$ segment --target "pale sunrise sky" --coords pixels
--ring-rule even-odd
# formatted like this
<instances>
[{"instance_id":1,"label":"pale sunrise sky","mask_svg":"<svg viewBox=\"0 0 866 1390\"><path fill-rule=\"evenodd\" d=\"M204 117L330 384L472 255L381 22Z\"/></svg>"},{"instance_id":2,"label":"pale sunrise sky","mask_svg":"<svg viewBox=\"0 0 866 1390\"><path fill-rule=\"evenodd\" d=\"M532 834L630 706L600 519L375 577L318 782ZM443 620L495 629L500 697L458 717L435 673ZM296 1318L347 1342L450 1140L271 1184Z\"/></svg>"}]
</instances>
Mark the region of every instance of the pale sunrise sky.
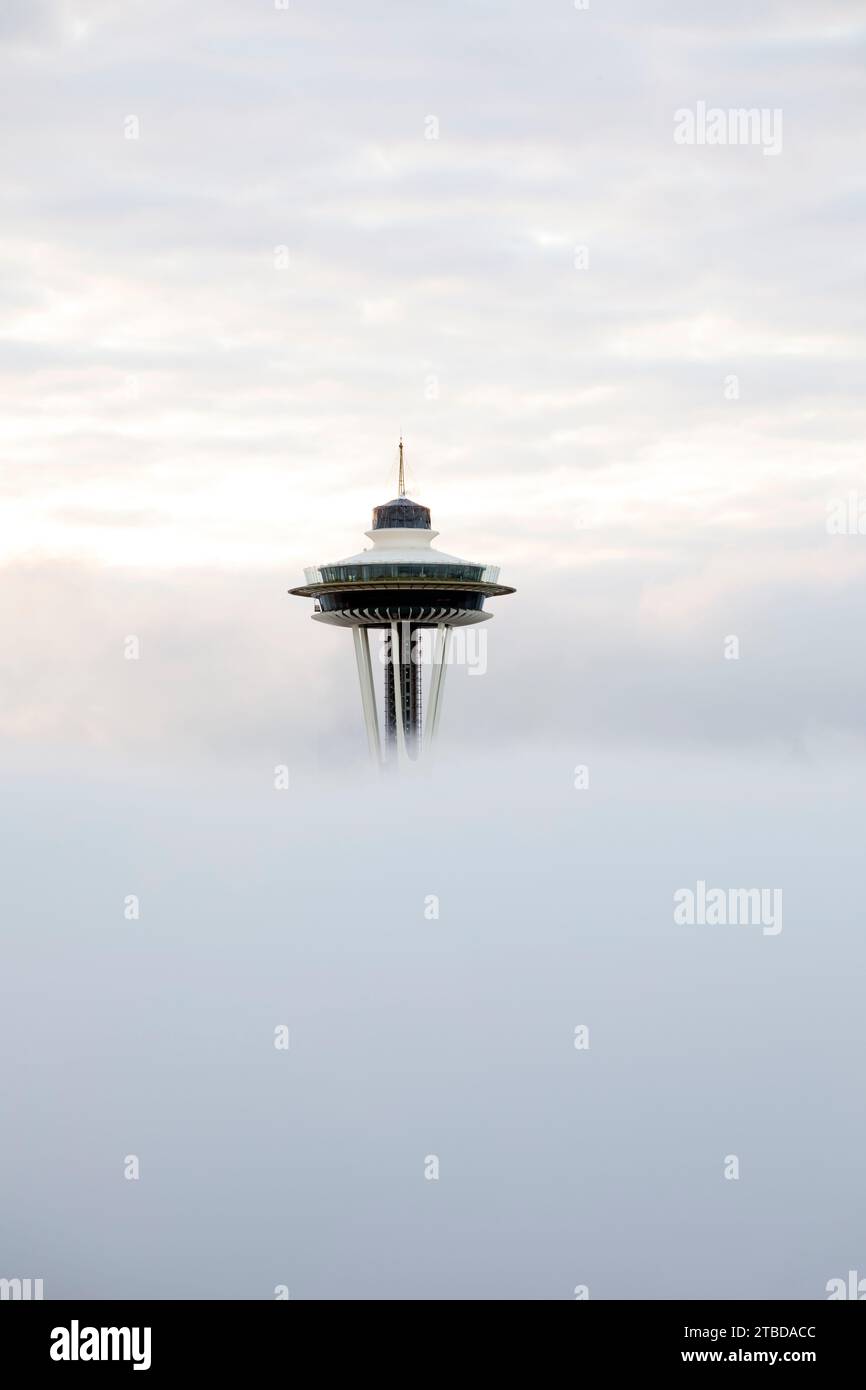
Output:
<instances>
[{"instance_id":1,"label":"pale sunrise sky","mask_svg":"<svg viewBox=\"0 0 866 1390\"><path fill-rule=\"evenodd\" d=\"M353 548L373 503L389 495L396 437L403 430L412 486L450 538L504 563L580 568L602 582L611 564L645 562L647 582L679 552L747 538L766 564L794 548L817 567L827 498L858 483L863 463L862 126L864 11L855 2L695 5L597 0L584 12L571 3L349 4L127 1L13 0L2 11L3 107L15 130L4 151L0 356L4 490L0 530L3 558L156 568L296 567ZM674 111L697 103L782 109L784 144L777 158L753 147L683 147L673 142ZM739 399L724 396L728 375L737 375ZM575 269L575 248L586 247L587 268Z\"/></svg>"}]
</instances>

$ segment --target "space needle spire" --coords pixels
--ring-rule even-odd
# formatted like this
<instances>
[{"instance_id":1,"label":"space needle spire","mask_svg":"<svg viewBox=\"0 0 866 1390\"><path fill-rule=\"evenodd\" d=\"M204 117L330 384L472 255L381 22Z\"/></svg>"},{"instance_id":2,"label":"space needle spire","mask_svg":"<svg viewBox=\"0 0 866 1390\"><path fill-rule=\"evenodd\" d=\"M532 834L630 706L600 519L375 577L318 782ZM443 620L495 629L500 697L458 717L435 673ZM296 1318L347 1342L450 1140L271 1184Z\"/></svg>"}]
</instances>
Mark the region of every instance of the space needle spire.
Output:
<instances>
[{"instance_id":1,"label":"space needle spire","mask_svg":"<svg viewBox=\"0 0 866 1390\"><path fill-rule=\"evenodd\" d=\"M377 766L388 760L404 765L418 760L436 739L453 628L481 623L492 616L482 609L486 598L511 594L514 590L498 583L499 567L477 564L434 549L431 543L439 533L431 528L430 509L406 496L403 439L399 436L398 496L373 508L372 528L365 533L372 546L344 559L305 570L305 584L289 591L294 595L314 599L314 621L352 629L364 718L371 755ZM370 629L384 632L384 685L381 722L377 711L369 637ZM425 696L423 677L422 632L434 635L432 667ZM422 697L426 699L426 718L422 721Z\"/></svg>"}]
</instances>

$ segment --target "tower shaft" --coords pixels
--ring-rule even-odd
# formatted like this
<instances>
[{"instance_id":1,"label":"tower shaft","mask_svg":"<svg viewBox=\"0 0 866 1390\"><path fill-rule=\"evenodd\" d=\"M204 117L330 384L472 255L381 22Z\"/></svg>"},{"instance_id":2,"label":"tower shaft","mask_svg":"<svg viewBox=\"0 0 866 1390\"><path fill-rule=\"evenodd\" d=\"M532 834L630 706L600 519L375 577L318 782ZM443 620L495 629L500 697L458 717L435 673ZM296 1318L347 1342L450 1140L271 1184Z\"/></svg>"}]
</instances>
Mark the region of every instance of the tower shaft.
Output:
<instances>
[{"instance_id":1,"label":"tower shaft","mask_svg":"<svg viewBox=\"0 0 866 1390\"><path fill-rule=\"evenodd\" d=\"M389 751L396 752L398 712L402 722L407 751L410 757L417 757L420 751L422 715L422 674L420 640L420 628L404 620L396 624L396 641L391 639L389 658L385 665L384 711L385 719L385 741ZM393 666L397 661L397 678L395 683Z\"/></svg>"}]
</instances>

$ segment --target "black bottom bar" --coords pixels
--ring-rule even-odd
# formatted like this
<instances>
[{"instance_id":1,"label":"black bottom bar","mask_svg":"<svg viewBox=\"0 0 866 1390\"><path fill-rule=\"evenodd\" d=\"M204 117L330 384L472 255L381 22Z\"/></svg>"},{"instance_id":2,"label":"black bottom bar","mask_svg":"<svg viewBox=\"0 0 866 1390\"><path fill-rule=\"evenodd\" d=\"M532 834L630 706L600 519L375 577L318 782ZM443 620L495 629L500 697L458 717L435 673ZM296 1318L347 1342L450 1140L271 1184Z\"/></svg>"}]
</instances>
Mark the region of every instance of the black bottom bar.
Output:
<instances>
[{"instance_id":1,"label":"black bottom bar","mask_svg":"<svg viewBox=\"0 0 866 1390\"><path fill-rule=\"evenodd\" d=\"M15 1366L16 1383L45 1373L98 1375L100 1368L131 1375L136 1364L152 1379L187 1371L220 1379L274 1365L293 1381L299 1353L316 1351L318 1373L350 1361L357 1376L379 1364L398 1364L388 1345L415 1333L424 1340L423 1362L428 1378L440 1356L444 1374L455 1365L454 1343L441 1334L453 1325L461 1338L460 1365L484 1360L486 1380L500 1362L513 1374L522 1354L537 1380L540 1346L550 1355L569 1350L577 1378L638 1370L650 1377L708 1365L768 1368L803 1366L826 1380L827 1373L857 1366L866 1322L863 1309L840 1302L612 1302L575 1300L569 1309L509 1311L502 1326L487 1326L487 1317L498 1319L494 1304L482 1315L475 1301L432 1312L415 1302L402 1305L397 1328L374 1303L319 1303L293 1297L292 1301L252 1302L87 1302L3 1302L0 1307L4 1367ZM538 1343L534 1319L545 1317L544 1336L555 1344ZM526 1329L514 1326L526 1317Z\"/></svg>"}]
</instances>

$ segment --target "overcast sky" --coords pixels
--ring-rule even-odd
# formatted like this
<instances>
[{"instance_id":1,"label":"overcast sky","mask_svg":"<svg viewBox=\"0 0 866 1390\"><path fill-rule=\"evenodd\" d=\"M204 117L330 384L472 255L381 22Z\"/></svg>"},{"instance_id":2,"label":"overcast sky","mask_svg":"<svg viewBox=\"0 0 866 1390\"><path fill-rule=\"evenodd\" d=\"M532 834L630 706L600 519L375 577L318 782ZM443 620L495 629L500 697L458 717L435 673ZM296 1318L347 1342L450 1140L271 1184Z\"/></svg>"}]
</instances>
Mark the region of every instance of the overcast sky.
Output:
<instances>
[{"instance_id":1,"label":"overcast sky","mask_svg":"<svg viewBox=\"0 0 866 1390\"><path fill-rule=\"evenodd\" d=\"M4 732L88 747L95 740L237 744L241 721L274 736L317 681L320 720L343 726L350 644L309 624L306 606L284 596L304 565L356 551L372 505L392 495L396 436L405 435L411 492L432 507L444 549L502 566L518 597L495 604L490 666L500 671L492 734L541 733L594 668L606 695L595 715L627 733L662 735L678 688L714 700L724 636L738 632L754 698L735 718L719 696L718 732L746 739L766 722L760 688L801 738L809 719L853 731L864 699L859 647L866 537L827 537L826 503L860 484L863 465L863 8L857 3L601 3L581 11L566 0L418 5L211 0L201 7L153 0L7 0L0 15L4 126L0 346L3 463L0 525L9 638L4 650ZM781 111L781 151L675 143L675 112L698 105ZM538 710L531 655L566 674L550 711ZM137 688L120 667L123 636L134 632L146 652ZM618 690L642 684L643 717L618 707ZM838 690L817 709L809 687L817 668ZM454 681L443 720L471 690ZM144 661L154 684L143 719ZM222 704L242 666L243 692ZM678 732L702 718L676 713Z\"/></svg>"}]
</instances>

